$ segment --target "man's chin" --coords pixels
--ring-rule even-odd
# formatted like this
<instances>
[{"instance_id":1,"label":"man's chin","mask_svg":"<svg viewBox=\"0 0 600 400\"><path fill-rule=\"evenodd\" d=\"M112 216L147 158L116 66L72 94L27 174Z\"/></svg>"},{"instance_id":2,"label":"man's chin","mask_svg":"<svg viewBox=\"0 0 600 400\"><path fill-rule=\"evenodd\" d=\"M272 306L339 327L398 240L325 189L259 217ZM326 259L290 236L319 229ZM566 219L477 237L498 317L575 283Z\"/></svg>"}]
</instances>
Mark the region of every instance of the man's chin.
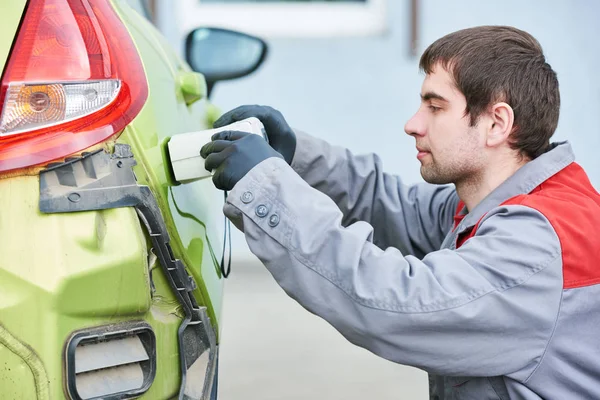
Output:
<instances>
[{"instance_id":1,"label":"man's chin","mask_svg":"<svg viewBox=\"0 0 600 400\"><path fill-rule=\"evenodd\" d=\"M452 180L447 177L433 171L429 168L421 165L420 173L425 182L432 184L436 184L440 185L452 183Z\"/></svg>"}]
</instances>

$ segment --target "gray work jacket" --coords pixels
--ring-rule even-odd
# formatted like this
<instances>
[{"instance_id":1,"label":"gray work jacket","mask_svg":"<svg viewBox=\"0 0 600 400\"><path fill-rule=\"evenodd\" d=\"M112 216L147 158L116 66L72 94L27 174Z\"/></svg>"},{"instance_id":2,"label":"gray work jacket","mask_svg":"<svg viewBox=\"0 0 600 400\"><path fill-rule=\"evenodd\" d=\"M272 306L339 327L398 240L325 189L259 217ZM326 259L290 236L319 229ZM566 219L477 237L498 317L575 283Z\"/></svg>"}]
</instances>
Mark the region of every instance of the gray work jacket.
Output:
<instances>
[{"instance_id":1,"label":"gray work jacket","mask_svg":"<svg viewBox=\"0 0 600 400\"><path fill-rule=\"evenodd\" d=\"M380 160L374 155L354 156L348 151L298 132L297 150L291 167L279 158L269 158L252 169L230 192L223 211L244 234L251 251L262 261L281 287L308 310L325 319L351 342L391 361L420 368L430 373L431 399L600 399L600 197L575 161L569 143L554 144L551 150L525 165L467 214L453 187L424 184L405 186L398 177L383 173Z\"/></svg>"}]
</instances>

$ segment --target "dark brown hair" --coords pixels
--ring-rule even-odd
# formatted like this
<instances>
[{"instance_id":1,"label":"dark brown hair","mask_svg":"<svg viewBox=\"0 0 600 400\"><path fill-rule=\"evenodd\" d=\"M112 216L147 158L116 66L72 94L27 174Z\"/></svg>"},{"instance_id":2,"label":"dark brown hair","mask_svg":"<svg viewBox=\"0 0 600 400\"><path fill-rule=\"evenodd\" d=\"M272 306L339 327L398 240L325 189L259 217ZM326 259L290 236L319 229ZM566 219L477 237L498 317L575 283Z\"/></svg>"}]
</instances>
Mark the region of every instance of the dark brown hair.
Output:
<instances>
[{"instance_id":1,"label":"dark brown hair","mask_svg":"<svg viewBox=\"0 0 600 400\"><path fill-rule=\"evenodd\" d=\"M537 40L526 32L509 26L481 26L462 30L447 35L437 40L426 49L420 60L420 69L429 74L438 64L452 74L456 85L466 98L467 107L465 113L471 117L471 125L475 126L480 116L494 103L502 101L510 105L514 112L514 126L510 141L512 148L533 160L547 150L551 137L556 129L559 117L560 97L557 76L545 59L542 48Z\"/></svg>"}]
</instances>

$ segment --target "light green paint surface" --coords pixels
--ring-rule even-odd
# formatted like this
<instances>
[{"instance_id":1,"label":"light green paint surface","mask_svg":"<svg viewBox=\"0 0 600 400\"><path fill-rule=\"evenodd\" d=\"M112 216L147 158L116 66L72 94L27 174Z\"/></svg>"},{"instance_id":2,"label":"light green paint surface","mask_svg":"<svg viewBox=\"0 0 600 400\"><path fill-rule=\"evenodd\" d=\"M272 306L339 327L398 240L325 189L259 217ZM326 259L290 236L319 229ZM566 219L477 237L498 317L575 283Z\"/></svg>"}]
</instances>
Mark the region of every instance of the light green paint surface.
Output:
<instances>
[{"instance_id":1,"label":"light green paint surface","mask_svg":"<svg viewBox=\"0 0 600 400\"><path fill-rule=\"evenodd\" d=\"M39 176L17 176L0 180L0 232L4 232L0 245L0 398L65 399L63 384L63 357L65 343L73 332L85 328L127 321L145 321L153 327L157 340L157 373L153 384L143 399L167 399L177 394L180 382L177 330L182 320L182 311L150 249L151 245L133 208L125 208L64 214L42 214L39 210ZM218 269L222 248L223 194L215 189L210 180L184 185L173 185L165 161L164 146L170 135L207 128L219 114L219 110L202 98L205 88L202 77L190 71L148 22L128 7L116 0L112 3L130 31L142 58L149 82L149 98L140 114L125 130L117 141L130 144L139 165L135 169L139 183L149 185L157 199L169 231L174 255L183 260L199 286L195 293L198 302L207 307L213 324L217 326L222 304L223 282ZM11 0L0 4L0 68L4 68L25 4L24 0Z\"/></svg>"},{"instance_id":2,"label":"light green paint surface","mask_svg":"<svg viewBox=\"0 0 600 400\"><path fill-rule=\"evenodd\" d=\"M142 57L149 83L148 101L136 119L126 129L118 141L130 144L139 164L136 170L138 181L151 187L163 212L172 241L172 246L176 256L183 260L200 286L196 294L199 302L210 307L213 322L220 314L222 299L222 281L219 270L223 242L222 233L224 223L223 206L223 192L215 189L210 179L183 185L175 184L172 180L165 149L170 136L180 133L207 129L214 118L214 107L204 99L197 101L190 105L186 104L192 86L191 82L196 82L200 92L206 89L202 76L190 70L188 66L176 56L175 52L149 22L129 8L116 1L117 9L122 19L126 22Z\"/></svg>"},{"instance_id":3,"label":"light green paint surface","mask_svg":"<svg viewBox=\"0 0 600 400\"><path fill-rule=\"evenodd\" d=\"M0 70L4 70L4 64L7 59L21 19L26 4L26 0L12 0L8 1L0 1L0 8Z\"/></svg>"}]
</instances>

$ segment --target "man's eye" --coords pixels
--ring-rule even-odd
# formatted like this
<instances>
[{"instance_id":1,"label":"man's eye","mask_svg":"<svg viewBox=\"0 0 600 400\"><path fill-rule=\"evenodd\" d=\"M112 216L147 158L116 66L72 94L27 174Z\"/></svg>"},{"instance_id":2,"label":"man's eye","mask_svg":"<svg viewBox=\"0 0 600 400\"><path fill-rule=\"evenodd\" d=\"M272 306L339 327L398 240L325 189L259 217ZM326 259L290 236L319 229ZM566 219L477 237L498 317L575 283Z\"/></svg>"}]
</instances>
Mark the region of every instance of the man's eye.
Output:
<instances>
[{"instance_id":1,"label":"man's eye","mask_svg":"<svg viewBox=\"0 0 600 400\"><path fill-rule=\"evenodd\" d=\"M430 110L434 113L442 109L440 107L436 107L432 105L430 105L428 106Z\"/></svg>"}]
</instances>

